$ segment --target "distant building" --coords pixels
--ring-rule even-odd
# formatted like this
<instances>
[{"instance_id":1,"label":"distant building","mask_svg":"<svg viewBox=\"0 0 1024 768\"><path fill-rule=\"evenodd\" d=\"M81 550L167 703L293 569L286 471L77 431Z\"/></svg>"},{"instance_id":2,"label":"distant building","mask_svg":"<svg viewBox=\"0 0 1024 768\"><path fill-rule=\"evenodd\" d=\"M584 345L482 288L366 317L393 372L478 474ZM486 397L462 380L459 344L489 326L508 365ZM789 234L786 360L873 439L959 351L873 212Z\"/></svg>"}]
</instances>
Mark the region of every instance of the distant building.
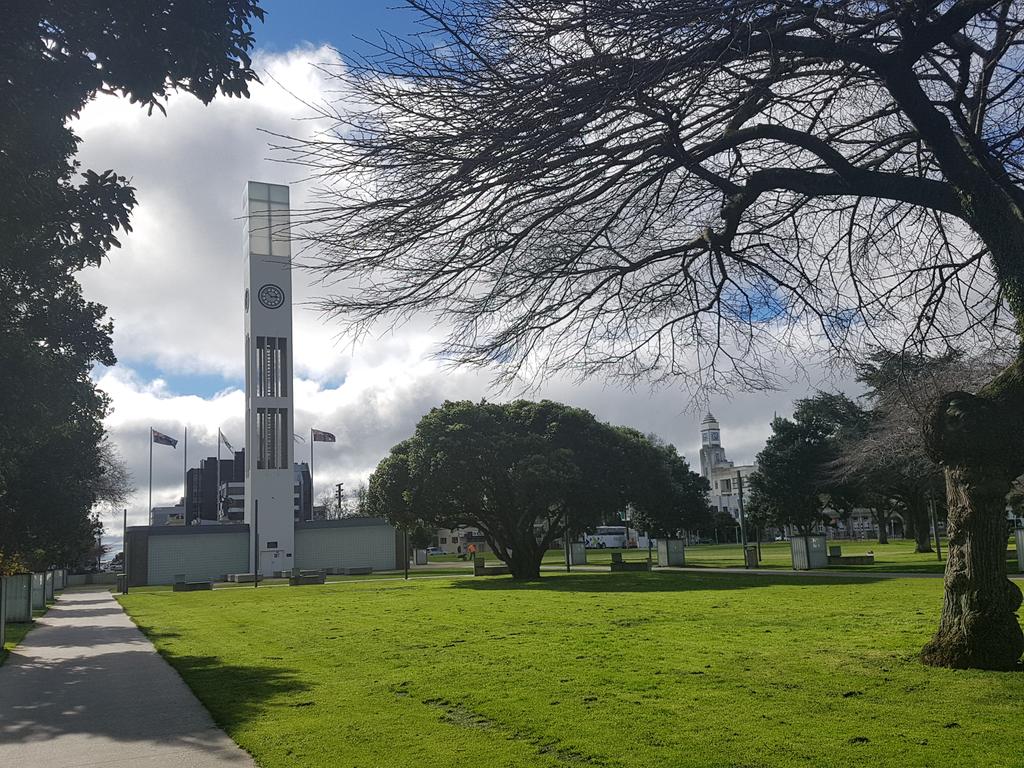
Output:
<instances>
[{"instance_id":1,"label":"distant building","mask_svg":"<svg viewBox=\"0 0 1024 768\"><path fill-rule=\"evenodd\" d=\"M245 450L236 451L233 458L221 458L220 463L220 487L218 492L217 457L210 457L201 461L199 467L191 469L187 472L186 489L187 497L186 524L191 525L213 523L234 523L243 521L245 492L244 474L245 468ZM293 464L294 486L294 520L302 522L313 520L312 485L308 464L303 462Z\"/></svg>"},{"instance_id":2,"label":"distant building","mask_svg":"<svg viewBox=\"0 0 1024 768\"><path fill-rule=\"evenodd\" d=\"M469 527L463 527L454 529L438 529L435 536L436 540L435 544L447 554L457 554L466 552L470 543L475 544L478 552L490 551L483 533L477 529Z\"/></svg>"},{"instance_id":3,"label":"distant building","mask_svg":"<svg viewBox=\"0 0 1024 768\"><path fill-rule=\"evenodd\" d=\"M223 499L223 493L218 494L217 489L218 473L216 456L202 459L198 468L189 469L186 476L187 525L197 524L198 520L216 522L221 518L218 507L218 498ZM220 459L220 473L219 477L222 487L226 484L244 481L244 450L235 452L232 457Z\"/></svg>"},{"instance_id":4,"label":"distant building","mask_svg":"<svg viewBox=\"0 0 1024 768\"><path fill-rule=\"evenodd\" d=\"M708 479L710 487L708 496L713 512L719 511L727 513L738 521L739 517L739 487L737 475L742 479L744 495L748 492L749 477L757 468L756 464L738 465L727 459L725 451L721 443L721 434L719 422L709 411L701 423L700 471L702 476Z\"/></svg>"},{"instance_id":5,"label":"distant building","mask_svg":"<svg viewBox=\"0 0 1024 768\"><path fill-rule=\"evenodd\" d=\"M161 507L153 507L151 511L152 526L185 526L185 505L180 503L178 505Z\"/></svg>"}]
</instances>

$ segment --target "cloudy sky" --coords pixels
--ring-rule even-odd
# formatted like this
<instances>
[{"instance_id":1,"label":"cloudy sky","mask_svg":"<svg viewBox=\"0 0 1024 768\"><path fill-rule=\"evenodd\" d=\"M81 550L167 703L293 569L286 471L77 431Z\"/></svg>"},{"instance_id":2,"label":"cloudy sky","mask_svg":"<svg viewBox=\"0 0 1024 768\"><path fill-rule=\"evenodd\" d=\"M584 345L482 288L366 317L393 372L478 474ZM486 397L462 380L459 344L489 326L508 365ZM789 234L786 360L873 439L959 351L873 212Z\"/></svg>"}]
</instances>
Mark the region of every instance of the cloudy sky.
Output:
<instances>
[{"instance_id":1,"label":"cloudy sky","mask_svg":"<svg viewBox=\"0 0 1024 768\"><path fill-rule=\"evenodd\" d=\"M249 100L219 100L207 107L187 96L171 97L166 118L106 96L87 107L76 127L83 139L80 156L84 168L115 170L133 180L139 200L130 234L102 267L82 275L87 296L106 305L114 322L118 366L94 371L98 383L113 398L108 427L130 467L137 490L129 510L129 524L145 523L148 488L148 430L150 426L180 439L188 427L188 464L215 453L218 426L237 448L243 444L243 287L240 210L242 188L247 179L293 184L293 205L303 204L302 170L283 163L270 147L267 132L297 135L316 129L307 104L334 100L337 88L318 67L366 50L379 29L407 35L413 22L406 12L387 9L389 3L363 0L271 0L267 23L256 30L259 48L253 60L264 84L255 86ZM489 388L486 374L446 370L430 355L436 341L421 325L353 343L311 309L300 305L294 311L296 433L307 435L311 426L337 433L338 443L316 445L316 493L342 480L349 487L366 478L390 446L409 435L420 416L446 399L503 397ZM581 385L553 379L535 394L591 409L601 419L656 433L676 444L695 464L702 407L689 392L669 388L625 390L594 381ZM792 401L818 382L797 381L788 392L737 394L730 400L713 399L709 405L722 424L723 438L730 459L749 463L768 436L772 413L789 414ZM175 504L183 493L183 445L176 449L154 446L153 504ZM297 303L317 297L319 288L305 272L295 272L293 280ZM120 526L110 519L107 544L120 549ZM308 445L296 445L296 460L308 460Z\"/></svg>"}]
</instances>

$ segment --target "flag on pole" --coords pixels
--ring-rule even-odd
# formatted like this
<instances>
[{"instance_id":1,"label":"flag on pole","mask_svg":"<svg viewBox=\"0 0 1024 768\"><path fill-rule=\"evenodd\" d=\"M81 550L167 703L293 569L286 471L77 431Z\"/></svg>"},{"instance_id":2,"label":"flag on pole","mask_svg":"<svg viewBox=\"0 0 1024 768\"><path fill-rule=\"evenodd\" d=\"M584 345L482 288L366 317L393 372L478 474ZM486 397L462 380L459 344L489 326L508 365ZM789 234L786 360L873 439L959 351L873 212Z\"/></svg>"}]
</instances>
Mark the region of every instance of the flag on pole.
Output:
<instances>
[{"instance_id":1,"label":"flag on pole","mask_svg":"<svg viewBox=\"0 0 1024 768\"><path fill-rule=\"evenodd\" d=\"M226 448L234 454L234 448L220 430L218 430L220 437L220 439L223 443Z\"/></svg>"},{"instance_id":2,"label":"flag on pole","mask_svg":"<svg viewBox=\"0 0 1024 768\"><path fill-rule=\"evenodd\" d=\"M178 440L164 434L154 429L152 432L152 438L154 443L171 446L172 448L176 448Z\"/></svg>"},{"instance_id":3,"label":"flag on pole","mask_svg":"<svg viewBox=\"0 0 1024 768\"><path fill-rule=\"evenodd\" d=\"M315 429L311 429L312 441L317 442L336 442L336 436L332 433Z\"/></svg>"}]
</instances>

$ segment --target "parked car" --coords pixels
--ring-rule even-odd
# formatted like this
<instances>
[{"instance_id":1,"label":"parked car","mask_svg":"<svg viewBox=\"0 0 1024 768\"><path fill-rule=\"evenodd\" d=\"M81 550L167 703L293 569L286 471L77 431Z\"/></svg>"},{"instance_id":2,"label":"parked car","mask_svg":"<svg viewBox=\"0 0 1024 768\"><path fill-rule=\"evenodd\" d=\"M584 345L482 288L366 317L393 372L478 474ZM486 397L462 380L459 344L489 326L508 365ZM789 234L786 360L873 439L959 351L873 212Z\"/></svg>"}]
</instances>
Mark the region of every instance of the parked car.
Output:
<instances>
[{"instance_id":1,"label":"parked car","mask_svg":"<svg viewBox=\"0 0 1024 768\"><path fill-rule=\"evenodd\" d=\"M439 547L434 546L426 548L426 552L428 556L435 555L444 555L445 551Z\"/></svg>"}]
</instances>

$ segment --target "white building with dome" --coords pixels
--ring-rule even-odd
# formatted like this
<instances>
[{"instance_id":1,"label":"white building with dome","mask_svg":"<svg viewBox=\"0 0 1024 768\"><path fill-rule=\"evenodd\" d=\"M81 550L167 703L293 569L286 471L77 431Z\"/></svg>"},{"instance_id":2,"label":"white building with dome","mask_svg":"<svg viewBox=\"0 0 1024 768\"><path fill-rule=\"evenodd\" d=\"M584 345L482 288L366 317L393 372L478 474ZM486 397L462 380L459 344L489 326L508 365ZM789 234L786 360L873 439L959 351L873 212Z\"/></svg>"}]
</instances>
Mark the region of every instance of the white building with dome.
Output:
<instances>
[{"instance_id":1,"label":"white building with dome","mask_svg":"<svg viewBox=\"0 0 1024 768\"><path fill-rule=\"evenodd\" d=\"M721 443L721 432L718 420L708 411L701 424L700 473L709 480L709 501L713 512L721 511L730 514L734 519L739 520L739 487L738 476L742 479L744 495L749 492L748 478L757 468L756 464L737 465L727 459L725 451Z\"/></svg>"}]
</instances>

